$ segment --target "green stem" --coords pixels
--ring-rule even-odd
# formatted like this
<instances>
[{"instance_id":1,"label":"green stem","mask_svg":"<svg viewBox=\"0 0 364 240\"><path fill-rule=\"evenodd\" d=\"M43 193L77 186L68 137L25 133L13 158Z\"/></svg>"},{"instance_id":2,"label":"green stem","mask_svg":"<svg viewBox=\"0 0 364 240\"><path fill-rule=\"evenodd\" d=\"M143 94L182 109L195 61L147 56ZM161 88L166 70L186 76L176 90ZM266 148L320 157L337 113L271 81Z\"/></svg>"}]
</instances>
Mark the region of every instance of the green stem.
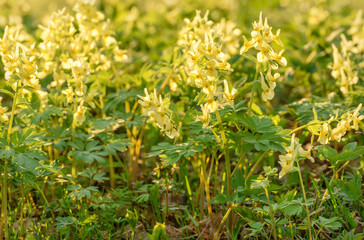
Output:
<instances>
[{"instance_id":1,"label":"green stem","mask_svg":"<svg viewBox=\"0 0 364 240\"><path fill-rule=\"evenodd\" d=\"M9 159L5 157L4 170L4 177L2 193L2 207L3 217L5 225L5 239L7 240L9 239L8 218L8 213L7 209L8 201L8 197L7 193L8 187L7 183L8 181L8 169ZM16 86L16 88L13 100L12 109L9 124L8 126L7 139L8 144L10 145L10 141L13 124L17 98L18 94L18 89L19 81L18 79Z\"/></svg>"},{"instance_id":2,"label":"green stem","mask_svg":"<svg viewBox=\"0 0 364 240\"><path fill-rule=\"evenodd\" d=\"M267 188L264 188L266 196L268 201L269 209L272 225L272 229L273 235L275 240L277 240L276 227L274 217L274 213L273 208L270 202L269 196Z\"/></svg>"},{"instance_id":3,"label":"green stem","mask_svg":"<svg viewBox=\"0 0 364 240\"><path fill-rule=\"evenodd\" d=\"M256 71L254 77L254 79L252 83L251 92L250 101L249 99L248 115L251 115L252 106L253 102L254 90L254 83L257 79L258 75L258 72L260 65L258 61L256 64Z\"/></svg>"},{"instance_id":4,"label":"green stem","mask_svg":"<svg viewBox=\"0 0 364 240\"><path fill-rule=\"evenodd\" d=\"M232 195L232 182L231 171L230 158L228 146L226 137L222 122L221 117L218 110L216 112L216 116L220 126L221 135L223 144L225 160L226 177L228 178L226 179L227 185L228 195L231 199ZM228 225L230 232L232 232L233 226L233 220L232 215L230 215L228 221Z\"/></svg>"},{"instance_id":5,"label":"green stem","mask_svg":"<svg viewBox=\"0 0 364 240\"><path fill-rule=\"evenodd\" d=\"M247 183L247 182L251 176L258 165L263 159L265 155L266 155L269 150L269 149L265 151L259 158L256 162L251 169L249 173L245 179L245 183Z\"/></svg>"},{"instance_id":6,"label":"green stem","mask_svg":"<svg viewBox=\"0 0 364 240\"><path fill-rule=\"evenodd\" d=\"M20 236L23 237L24 237L24 228L23 219L24 203L24 185L22 182L21 187L21 201L20 218Z\"/></svg>"},{"instance_id":7,"label":"green stem","mask_svg":"<svg viewBox=\"0 0 364 240\"><path fill-rule=\"evenodd\" d=\"M114 168L113 159L112 153L109 153L109 170L110 174L109 172L110 176L110 186L113 190L115 187L115 172Z\"/></svg>"},{"instance_id":8,"label":"green stem","mask_svg":"<svg viewBox=\"0 0 364 240\"><path fill-rule=\"evenodd\" d=\"M329 184L329 185L325 191L323 196L317 209L319 209L322 205L328 193L328 189L330 188L332 183L335 178L336 180L336 174L340 172L343 168L347 166L347 163L348 165L350 161L345 162L338 170L336 170L334 168L333 172L333 176L330 181Z\"/></svg>"},{"instance_id":9,"label":"green stem","mask_svg":"<svg viewBox=\"0 0 364 240\"><path fill-rule=\"evenodd\" d=\"M76 160L74 156L73 155L71 159L72 171L72 176L74 182L75 180L75 183L77 178L76 169ZM76 133L76 127L77 125L75 117L73 117L72 128L72 139L73 143L75 141ZM78 101L77 93L74 100L74 108L73 113L75 114L77 111L77 99Z\"/></svg>"},{"instance_id":10,"label":"green stem","mask_svg":"<svg viewBox=\"0 0 364 240\"><path fill-rule=\"evenodd\" d=\"M208 204L208 212L210 217L212 213L212 211L211 200L209 188L209 178L207 177L206 168L206 164L205 159L206 161L205 155L201 160L202 163L203 175L205 186L206 199Z\"/></svg>"},{"instance_id":11,"label":"green stem","mask_svg":"<svg viewBox=\"0 0 364 240\"><path fill-rule=\"evenodd\" d=\"M224 223L228 217L229 215L230 217L230 213L232 210L232 205L225 214L222 220L219 225L215 234L213 240L216 240L218 237L221 229Z\"/></svg>"},{"instance_id":12,"label":"green stem","mask_svg":"<svg viewBox=\"0 0 364 240\"><path fill-rule=\"evenodd\" d=\"M304 125L294 129L289 133L290 135L300 130L310 126L321 124L326 122L328 121L320 121L318 122L307 124Z\"/></svg>"},{"instance_id":13,"label":"green stem","mask_svg":"<svg viewBox=\"0 0 364 240\"><path fill-rule=\"evenodd\" d=\"M303 194L304 203L305 203L307 202L305 188L303 182L302 176L298 160L297 162L298 172L301 186ZM309 239L312 240L311 223L310 215L309 210L307 205L305 204L305 209L307 214L307 218L309 227L308 226L309 230Z\"/></svg>"},{"instance_id":14,"label":"green stem","mask_svg":"<svg viewBox=\"0 0 364 240\"><path fill-rule=\"evenodd\" d=\"M243 153L240 158L231 175L233 176L231 177L233 177L235 173L239 168L239 167L242 163L245 158L244 159L245 153Z\"/></svg>"}]
</instances>

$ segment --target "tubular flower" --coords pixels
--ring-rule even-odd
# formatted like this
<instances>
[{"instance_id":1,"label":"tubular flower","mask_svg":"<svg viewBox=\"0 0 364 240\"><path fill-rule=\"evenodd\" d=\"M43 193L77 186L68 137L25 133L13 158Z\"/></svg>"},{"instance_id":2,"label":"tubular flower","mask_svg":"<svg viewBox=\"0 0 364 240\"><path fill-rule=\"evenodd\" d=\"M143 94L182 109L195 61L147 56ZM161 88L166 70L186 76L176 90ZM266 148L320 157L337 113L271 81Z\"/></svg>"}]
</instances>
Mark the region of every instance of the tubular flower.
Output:
<instances>
[{"instance_id":1,"label":"tubular flower","mask_svg":"<svg viewBox=\"0 0 364 240\"><path fill-rule=\"evenodd\" d=\"M0 41L0 53L4 67L5 73L5 79L8 85L12 87L15 92L17 88L18 89L20 94L25 94L29 93L29 88L18 88L19 87L27 86L35 92L40 89L38 77L38 68L36 64L36 59L34 53L34 45L27 47L20 42L19 37L19 29L16 31L6 26L3 37Z\"/></svg>"},{"instance_id":2,"label":"tubular flower","mask_svg":"<svg viewBox=\"0 0 364 240\"><path fill-rule=\"evenodd\" d=\"M142 111L144 115L148 116L150 122L154 122L161 130L163 132L170 138L175 138L179 136L179 131L177 127L173 124L170 116L168 115L170 111L169 108L169 99L163 100L161 95L158 96L155 88L152 95L149 94L147 89L145 87L144 91L146 96L137 96L141 99L137 101L142 108Z\"/></svg>"},{"instance_id":3,"label":"tubular flower","mask_svg":"<svg viewBox=\"0 0 364 240\"><path fill-rule=\"evenodd\" d=\"M73 92L73 88L70 86L69 85L68 89L62 91L62 94L66 95L66 99L68 104L73 102L74 93Z\"/></svg>"},{"instance_id":4,"label":"tubular flower","mask_svg":"<svg viewBox=\"0 0 364 240\"><path fill-rule=\"evenodd\" d=\"M209 126L210 120L210 113L206 106L201 105L200 104L203 115L201 116L197 116L196 120L198 120L202 122L203 123L203 127L206 128Z\"/></svg>"},{"instance_id":5,"label":"tubular flower","mask_svg":"<svg viewBox=\"0 0 364 240\"><path fill-rule=\"evenodd\" d=\"M272 29L268 24L267 18L265 18L264 24L263 22L262 13L260 13L259 22L254 21L253 26L253 30L251 33L252 38L249 42L243 35L244 44L240 51L241 54L246 53L249 49L253 47L259 51L257 55L258 61L262 63L270 61L275 61L279 63L284 66L287 64L286 59L282 55L282 51L277 55L274 50L270 45L273 40L279 45L283 46L282 42L279 35L281 30L277 30L276 35L273 34L271 30Z\"/></svg>"},{"instance_id":6,"label":"tubular flower","mask_svg":"<svg viewBox=\"0 0 364 240\"><path fill-rule=\"evenodd\" d=\"M237 90L234 88L231 89L231 91L229 91L229 88L227 80L224 80L224 97L229 105L231 106L233 105L233 101L237 93Z\"/></svg>"},{"instance_id":7,"label":"tubular flower","mask_svg":"<svg viewBox=\"0 0 364 240\"><path fill-rule=\"evenodd\" d=\"M78 107L77 105L77 109L76 111L73 115L74 119L74 123L77 125L82 125L82 124L85 120L85 115L87 108L88 107L83 106L83 102L82 101Z\"/></svg>"},{"instance_id":8,"label":"tubular flower","mask_svg":"<svg viewBox=\"0 0 364 240\"><path fill-rule=\"evenodd\" d=\"M196 11L196 16L191 20L185 18L185 26L180 32L180 37L178 44L182 47L182 51L185 53L186 61L185 69L187 77L187 83L191 84L200 89L200 93L205 94L204 105L209 112L215 112L219 107L223 107L228 104L233 106L233 101L236 90L232 89L231 92L225 86L221 86L222 81L217 79L224 79L222 75L233 71L229 62L231 55L238 52L239 42L241 31L231 22L223 20L216 24L212 21L208 19L208 11L201 17L201 11ZM225 88L224 92L217 92L216 89Z\"/></svg>"},{"instance_id":9,"label":"tubular flower","mask_svg":"<svg viewBox=\"0 0 364 240\"><path fill-rule=\"evenodd\" d=\"M358 11L358 12L356 17L347 33L348 33L350 40L343 34L340 35L341 40L340 45L340 50L332 43L333 53L333 63L328 64L331 69L331 74L334 79L339 79L338 83L340 90L343 94L347 94L352 88L352 86L357 84L359 80L359 70L356 64L353 63L353 57L355 60L355 55L360 55L364 50L364 30L362 16L362 10Z\"/></svg>"},{"instance_id":10,"label":"tubular flower","mask_svg":"<svg viewBox=\"0 0 364 240\"><path fill-rule=\"evenodd\" d=\"M342 115L340 120L335 128L331 129L330 123L333 121L333 117L331 118L326 122L321 125L319 133L318 141L322 144L328 144L330 140L331 141L336 141L340 142L347 132L351 130L352 129L358 130L359 128L359 124L364 118L364 116L359 113L362 107L362 104L359 104L357 108L353 111L352 112L350 111Z\"/></svg>"},{"instance_id":11,"label":"tubular flower","mask_svg":"<svg viewBox=\"0 0 364 240\"><path fill-rule=\"evenodd\" d=\"M256 58L259 63L263 64L264 69L268 69L268 72L264 74L268 84L268 86L264 79L262 71L261 74L261 86L263 91L261 96L262 96L263 101L267 101L273 99L274 95L274 89L276 85L275 81L280 77L280 73L274 73L272 76L272 69L278 69L278 65L285 66L287 65L287 60L282 55L284 51L282 48L277 54L271 45L273 41L279 45L283 47L283 44L280 38L280 29L277 30L276 34L272 34L272 27L269 26L267 18L263 21L262 13L260 12L259 21L253 21L253 30L251 33L251 40L249 40L243 35L244 43L240 50L240 54L246 54L251 47L258 51Z\"/></svg>"},{"instance_id":12,"label":"tubular flower","mask_svg":"<svg viewBox=\"0 0 364 240\"><path fill-rule=\"evenodd\" d=\"M276 85L275 82L269 84L271 85L269 87L265 82L264 77L262 73L260 73L261 75L261 86L263 91L262 94L262 98L265 102L274 98L275 92L274 94L274 89Z\"/></svg>"},{"instance_id":13,"label":"tubular flower","mask_svg":"<svg viewBox=\"0 0 364 240\"><path fill-rule=\"evenodd\" d=\"M353 129L358 130L359 126L358 125L360 121L364 119L364 115L359 115L359 112L362 107L362 106L361 102L358 107L355 109L353 114L350 119L352 120L353 124L351 127Z\"/></svg>"},{"instance_id":14,"label":"tubular flower","mask_svg":"<svg viewBox=\"0 0 364 240\"><path fill-rule=\"evenodd\" d=\"M1 106L2 99L4 98L0 97L0 121L5 122L7 122L9 120L7 115L6 114L6 113L8 109L9 108Z\"/></svg>"},{"instance_id":15,"label":"tubular flower","mask_svg":"<svg viewBox=\"0 0 364 240\"><path fill-rule=\"evenodd\" d=\"M328 123L324 123L321 127L320 129L320 133L318 138L318 142L320 142L322 144L328 144L329 140L330 127Z\"/></svg>"},{"instance_id":16,"label":"tubular flower","mask_svg":"<svg viewBox=\"0 0 364 240\"><path fill-rule=\"evenodd\" d=\"M284 155L280 155L279 158L279 164L281 165L282 169L280 173L279 174L279 178L283 177L285 175L290 172L294 171L294 163L298 153L298 147L295 147L295 134L293 134L291 138L291 141L290 146L285 148L286 152L286 154Z\"/></svg>"},{"instance_id":17,"label":"tubular flower","mask_svg":"<svg viewBox=\"0 0 364 240\"><path fill-rule=\"evenodd\" d=\"M313 162L315 161L314 160L311 155L311 153L312 145L307 151L302 148L302 147L295 138L295 134L292 134L290 146L289 146L285 148L286 154L284 155L280 155L279 158L279 164L281 165L282 169L280 173L279 174L279 178L283 177L285 175L290 172L295 171L294 162L300 158L309 159Z\"/></svg>"}]
</instances>

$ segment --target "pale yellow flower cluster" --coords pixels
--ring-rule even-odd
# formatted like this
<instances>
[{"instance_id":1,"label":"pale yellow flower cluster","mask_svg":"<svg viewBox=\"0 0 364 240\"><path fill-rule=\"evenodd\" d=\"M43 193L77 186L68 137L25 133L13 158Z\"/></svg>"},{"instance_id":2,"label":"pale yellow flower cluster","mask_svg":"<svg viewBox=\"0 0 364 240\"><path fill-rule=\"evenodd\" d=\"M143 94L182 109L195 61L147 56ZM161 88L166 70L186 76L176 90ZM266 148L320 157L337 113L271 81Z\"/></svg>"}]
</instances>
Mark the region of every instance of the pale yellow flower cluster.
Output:
<instances>
[{"instance_id":1,"label":"pale yellow flower cluster","mask_svg":"<svg viewBox=\"0 0 364 240\"><path fill-rule=\"evenodd\" d=\"M112 59L119 63L127 59L126 51L119 48L118 43L112 35L110 28L110 20L105 18L104 14L97 10L95 5L95 1L77 0L74 7L75 15L66 14L66 9L53 13L46 26L39 26L43 31L41 35L42 42L39 44L40 54L42 61L43 72L42 77L51 74L61 76L54 76L59 82L53 82L52 87L64 83L64 74L59 70L70 69L69 61L83 59L83 61L89 63L89 68L91 73L99 71L104 71L110 69L112 63Z\"/></svg>"},{"instance_id":2,"label":"pale yellow flower cluster","mask_svg":"<svg viewBox=\"0 0 364 240\"><path fill-rule=\"evenodd\" d=\"M77 107L76 111L74 112L73 117L74 124L79 125L81 125L85 120L85 114L87 110L87 107L83 106L84 102L82 100Z\"/></svg>"},{"instance_id":3,"label":"pale yellow flower cluster","mask_svg":"<svg viewBox=\"0 0 364 240\"><path fill-rule=\"evenodd\" d=\"M320 127L320 130L318 140L321 144L328 144L330 140L331 141L336 141L340 142L347 131L350 131L351 129L358 130L359 126L359 122L364 119L364 116L359 113L360 109L362 108L362 104L358 104L360 105L351 113L350 111L342 116L341 119L335 128L331 129L330 123L335 119L333 117L331 118Z\"/></svg>"},{"instance_id":4,"label":"pale yellow flower cluster","mask_svg":"<svg viewBox=\"0 0 364 240\"><path fill-rule=\"evenodd\" d=\"M73 115L74 119L74 123L77 125L81 125L85 120L85 114L87 109L84 105L83 107L87 91L86 83L88 82L88 77L90 73L88 63L81 60L73 61L71 58L68 62L70 69L71 67L73 79L68 82L74 82L74 88L69 85L67 89L62 91L63 94L66 95L67 103L71 103L78 104L76 110ZM93 99L90 99L92 103Z\"/></svg>"},{"instance_id":5,"label":"pale yellow flower cluster","mask_svg":"<svg viewBox=\"0 0 364 240\"><path fill-rule=\"evenodd\" d=\"M308 21L309 24L315 26L319 24L319 23L323 21L329 16L329 12L322 7L318 7L316 6L311 8L310 8L309 12Z\"/></svg>"},{"instance_id":6,"label":"pale yellow flower cluster","mask_svg":"<svg viewBox=\"0 0 364 240\"><path fill-rule=\"evenodd\" d=\"M10 85L14 91L17 91L21 94L26 94L30 91L22 87L26 86L34 90L33 91L37 92L37 91L41 92L40 89L38 75L37 66L35 62L34 45L27 47L20 42L19 38L18 31L13 31L6 25L4 33L3 38L0 39L0 53L4 67L5 73L5 79L8 85Z\"/></svg>"},{"instance_id":7,"label":"pale yellow flower cluster","mask_svg":"<svg viewBox=\"0 0 364 240\"><path fill-rule=\"evenodd\" d=\"M165 99L163 100L161 95L158 95L155 88L153 94L149 94L147 89L145 87L144 91L146 96L138 96L141 100L137 101L142 107L143 114L149 117L149 121L155 123L161 130L163 132L170 138L175 138L179 136L179 132L178 128L172 122L171 118L168 114L170 113L169 106L169 99Z\"/></svg>"},{"instance_id":8,"label":"pale yellow flower cluster","mask_svg":"<svg viewBox=\"0 0 364 240\"><path fill-rule=\"evenodd\" d=\"M91 107L96 107L92 99L97 95L98 91L90 91L88 94L87 84L89 75L96 72L109 70L112 67L113 61L118 62L125 61L127 58L126 51L120 49L117 40L112 36L113 32L110 29L110 20L105 18L104 14L97 10L94 0L76 0L73 8L74 14L67 13L65 9L53 13L48 21L46 26L39 26L42 30L41 37L42 41L38 46L42 69L41 78L51 74L54 80L47 88L55 87L60 90L65 87L67 81L67 89L63 89L62 93L65 97L68 104L73 103L75 106L73 115L75 124L79 125L83 123L85 119L85 113L87 109L85 103Z\"/></svg>"},{"instance_id":9,"label":"pale yellow flower cluster","mask_svg":"<svg viewBox=\"0 0 364 240\"><path fill-rule=\"evenodd\" d=\"M232 22L224 20L217 24L208 19L208 12L201 18L201 11L196 11L196 15L193 20L185 19L186 26L181 30L178 44L183 47L183 50L187 56L187 62L185 69L188 77L187 82L193 84L205 94L205 102L201 108L204 115L197 118L199 120L203 120L204 126L208 126L209 118L209 114L228 104L232 105L237 92L235 88L230 89L227 80L220 81L222 74L233 71L228 61L231 57L231 54L237 53L239 46L239 37L241 32ZM222 90L222 82L224 86L224 90Z\"/></svg>"},{"instance_id":10,"label":"pale yellow flower cluster","mask_svg":"<svg viewBox=\"0 0 364 240\"><path fill-rule=\"evenodd\" d=\"M257 56L257 61L264 65L264 69L268 69L268 71L264 74L260 71L261 76L262 96L263 101L267 101L273 99L274 95L274 90L276 86L276 81L280 76L279 72L272 74L272 69L277 70L279 65L286 66L287 62L286 58L282 56L284 49L277 53L275 51L271 45L272 41L283 47L283 43L280 39L280 29L277 30L276 34L272 34L272 29L269 25L266 17L263 24L262 12L260 13L259 22L254 21L253 26L253 30L251 33L251 40L248 41L244 35L244 44L240 50L240 54L246 53L250 48L254 48L258 51Z\"/></svg>"},{"instance_id":11,"label":"pale yellow flower cluster","mask_svg":"<svg viewBox=\"0 0 364 240\"><path fill-rule=\"evenodd\" d=\"M4 0L0 0L0 25L3 29L6 26L17 26L22 25L23 21L22 15L23 16L27 14L28 14L31 9L31 1L33 0L18 0L14 1Z\"/></svg>"},{"instance_id":12,"label":"pale yellow flower cluster","mask_svg":"<svg viewBox=\"0 0 364 240\"><path fill-rule=\"evenodd\" d=\"M357 84L359 80L358 71L353 70L353 64L351 60L352 55L361 54L364 50L364 26L362 16L362 10L360 10L357 15L348 32L351 37L351 40L348 40L344 34L340 34L341 40L340 46L341 50L340 52L334 44L332 45L333 51L333 63L328 67L332 69L331 75L336 79L340 79L340 90L343 94L347 94L353 85Z\"/></svg>"},{"instance_id":13,"label":"pale yellow flower cluster","mask_svg":"<svg viewBox=\"0 0 364 240\"><path fill-rule=\"evenodd\" d=\"M363 9L359 10L355 19L352 23L350 28L347 33L351 36L351 40L346 43L345 43L347 50L347 51L351 51L352 53L357 54L362 53L364 50L364 20L362 14L363 16Z\"/></svg>"},{"instance_id":14,"label":"pale yellow flower cluster","mask_svg":"<svg viewBox=\"0 0 364 240\"><path fill-rule=\"evenodd\" d=\"M280 173L279 174L279 179L288 173L289 173L295 170L294 162L300 157L309 159L313 162L315 161L314 160L311 155L311 153L312 145L307 151L302 148L302 146L295 138L295 134L292 134L290 146L286 147L285 149L286 153L284 155L280 155L279 158L279 164L280 164L282 168Z\"/></svg>"}]
</instances>

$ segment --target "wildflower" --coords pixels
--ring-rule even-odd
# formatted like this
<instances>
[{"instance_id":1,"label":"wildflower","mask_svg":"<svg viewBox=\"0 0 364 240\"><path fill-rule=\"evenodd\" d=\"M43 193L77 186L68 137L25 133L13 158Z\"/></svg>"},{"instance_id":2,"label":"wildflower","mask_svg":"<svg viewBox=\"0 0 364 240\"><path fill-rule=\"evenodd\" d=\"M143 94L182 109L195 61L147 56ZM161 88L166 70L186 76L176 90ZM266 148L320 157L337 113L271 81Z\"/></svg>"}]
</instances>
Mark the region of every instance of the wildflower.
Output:
<instances>
[{"instance_id":1,"label":"wildflower","mask_svg":"<svg viewBox=\"0 0 364 240\"><path fill-rule=\"evenodd\" d=\"M161 130L164 131L169 138L173 139L179 137L179 134L177 130L174 126L171 121L168 121L166 124L164 129Z\"/></svg>"},{"instance_id":2,"label":"wildflower","mask_svg":"<svg viewBox=\"0 0 364 240\"><path fill-rule=\"evenodd\" d=\"M278 63L283 66L286 66L287 65L287 61L285 57L282 57L282 55L284 51L285 50L281 50L277 55L274 51L271 51L270 55L271 59L276 61Z\"/></svg>"},{"instance_id":3,"label":"wildflower","mask_svg":"<svg viewBox=\"0 0 364 240\"><path fill-rule=\"evenodd\" d=\"M66 95L66 99L68 104L73 102L74 93L73 92L73 88L70 86L69 85L68 89L62 91L62 94Z\"/></svg>"},{"instance_id":4,"label":"wildflower","mask_svg":"<svg viewBox=\"0 0 364 240\"><path fill-rule=\"evenodd\" d=\"M204 105L208 110L210 112L215 112L217 111L219 106L218 102L211 98L209 98L208 100L207 98L205 105Z\"/></svg>"},{"instance_id":5,"label":"wildflower","mask_svg":"<svg viewBox=\"0 0 364 240\"><path fill-rule=\"evenodd\" d=\"M265 100L265 102L269 100L273 99L275 94L274 93L275 83L274 83L270 86L269 86L266 84L263 76L261 72L261 84L263 92L262 93L262 98L264 102Z\"/></svg>"},{"instance_id":6,"label":"wildflower","mask_svg":"<svg viewBox=\"0 0 364 240\"><path fill-rule=\"evenodd\" d=\"M274 84L276 80L280 77L280 74L278 73L274 73L274 74L273 76L271 72L271 68L270 66L266 75L266 78L269 83L270 84Z\"/></svg>"},{"instance_id":7,"label":"wildflower","mask_svg":"<svg viewBox=\"0 0 364 240\"><path fill-rule=\"evenodd\" d=\"M319 139L318 137L318 142L320 142L322 144L328 144L329 141L329 137L330 127L328 123L324 123L321 127L320 130Z\"/></svg>"},{"instance_id":8,"label":"wildflower","mask_svg":"<svg viewBox=\"0 0 364 240\"><path fill-rule=\"evenodd\" d=\"M261 14L260 12L259 21L253 21L253 30L251 33L251 40L249 41L243 35L244 43L240 50L240 54L246 53L249 49L254 47L258 52L256 58L258 62L263 64L264 66L268 66L268 71L265 75L267 81L269 85L267 85L264 79L262 71L260 72L261 76L262 97L263 101L267 101L273 99L274 95L274 89L276 85L275 81L280 77L279 73L272 74L272 69L278 69L278 65L285 66L287 65L287 61L285 57L282 56L284 49L277 53L275 51L271 45L272 41L276 42L278 45L283 46L283 44L280 38L280 30L277 30L276 34L272 34L272 27L269 26L267 18L266 17L263 24L262 12Z\"/></svg>"},{"instance_id":9,"label":"wildflower","mask_svg":"<svg viewBox=\"0 0 364 240\"><path fill-rule=\"evenodd\" d=\"M196 11L196 15L193 20L185 19L186 26L180 32L180 39L177 44L181 45L187 59L185 68L187 77L187 83L193 83L202 93L206 94L204 105L209 112L214 112L220 107L224 107L227 101L232 106L234 97L236 90L232 89L231 92L224 86L220 86L221 81L218 81L222 73L231 72L233 71L229 62L231 55L237 52L238 42L238 37L242 33L233 23L222 20L220 23L216 24L208 19L208 12L202 17L200 11ZM225 87L223 98L220 92L215 91L220 88Z\"/></svg>"},{"instance_id":10,"label":"wildflower","mask_svg":"<svg viewBox=\"0 0 364 240\"><path fill-rule=\"evenodd\" d=\"M197 116L197 118L195 118L203 123L203 127L206 128L209 126L210 120L210 113L207 107L203 105L199 105L201 106L202 114L203 112L202 116Z\"/></svg>"},{"instance_id":11,"label":"wildflower","mask_svg":"<svg viewBox=\"0 0 364 240\"><path fill-rule=\"evenodd\" d=\"M8 111L8 108L6 107L1 106L2 99L4 98L0 97L0 120L3 122L7 122L9 120L7 114L6 116L6 112Z\"/></svg>"},{"instance_id":12,"label":"wildflower","mask_svg":"<svg viewBox=\"0 0 364 240\"><path fill-rule=\"evenodd\" d=\"M270 44L273 40L279 45L284 46L280 39L280 30L277 31L275 36L270 29L272 29L269 25L266 17L264 23L263 22L262 13L260 13L259 22L254 21L253 26L253 30L251 33L252 38L249 42L243 35L244 43L240 50L240 54L246 53L250 48L254 47L258 51L257 58L258 62L265 63L269 61L274 61L278 62L281 66L286 66L287 62L285 58L281 56L283 55L283 50L276 54L274 50ZM273 64L272 62L268 64Z\"/></svg>"},{"instance_id":13,"label":"wildflower","mask_svg":"<svg viewBox=\"0 0 364 240\"><path fill-rule=\"evenodd\" d=\"M231 89L231 91L229 91L229 88L227 80L224 80L224 97L230 106L233 106L233 101L237 93L237 90L234 88Z\"/></svg>"},{"instance_id":14,"label":"wildflower","mask_svg":"<svg viewBox=\"0 0 364 240\"><path fill-rule=\"evenodd\" d=\"M325 20L329 15L329 12L325 10L321 7L313 7L309 10L309 14L308 23L311 25L317 25L321 22Z\"/></svg>"},{"instance_id":15,"label":"wildflower","mask_svg":"<svg viewBox=\"0 0 364 240\"><path fill-rule=\"evenodd\" d=\"M83 106L83 102L82 101L78 107L77 105L77 109L76 111L73 115L74 119L74 123L77 125L81 125L85 120L85 113L87 109L87 107Z\"/></svg>"},{"instance_id":16,"label":"wildflower","mask_svg":"<svg viewBox=\"0 0 364 240\"><path fill-rule=\"evenodd\" d=\"M359 112L362 107L362 106L361 102L359 105L354 111L353 116L352 114L351 119L353 123L354 124L350 127L353 129L358 130L358 123L362 120L364 119L364 115L359 116Z\"/></svg>"},{"instance_id":17,"label":"wildflower","mask_svg":"<svg viewBox=\"0 0 364 240\"><path fill-rule=\"evenodd\" d=\"M286 152L286 154L284 155L280 155L279 158L279 164L281 165L282 169L280 173L279 174L279 178L281 178L288 173L294 171L295 167L294 168L294 163L298 154L299 146L296 147L295 144L295 134L292 134L290 146L285 148Z\"/></svg>"},{"instance_id":18,"label":"wildflower","mask_svg":"<svg viewBox=\"0 0 364 240\"><path fill-rule=\"evenodd\" d=\"M250 48L254 46L255 42L254 38L252 38L249 42L245 36L243 36L244 43L241 49L240 48L240 52L241 56L242 54L247 52Z\"/></svg>"},{"instance_id":19,"label":"wildflower","mask_svg":"<svg viewBox=\"0 0 364 240\"><path fill-rule=\"evenodd\" d=\"M298 154L299 156L304 158L307 159L311 160L311 162L314 162L314 160L312 156L311 155L312 146L310 146L308 150L304 150L301 145L298 149Z\"/></svg>"},{"instance_id":20,"label":"wildflower","mask_svg":"<svg viewBox=\"0 0 364 240\"><path fill-rule=\"evenodd\" d=\"M161 95L158 96L155 88L152 95L149 94L147 89L144 89L145 96L137 96L141 99L138 102L142 107L143 114L148 116L150 122L156 123L159 128L170 138L175 138L179 136L179 132L177 127L172 123L172 119L168 116L169 108L169 99L163 100Z\"/></svg>"},{"instance_id":21,"label":"wildflower","mask_svg":"<svg viewBox=\"0 0 364 240\"><path fill-rule=\"evenodd\" d=\"M343 120L339 122L336 128L332 129L330 137L330 140L335 140L339 142L340 142L342 137L346 134L346 120Z\"/></svg>"},{"instance_id":22,"label":"wildflower","mask_svg":"<svg viewBox=\"0 0 364 240\"><path fill-rule=\"evenodd\" d=\"M285 175L289 173L294 171L294 159L287 155L280 155L279 158L279 164L280 164L282 168L279 174L279 178L281 178Z\"/></svg>"}]
</instances>

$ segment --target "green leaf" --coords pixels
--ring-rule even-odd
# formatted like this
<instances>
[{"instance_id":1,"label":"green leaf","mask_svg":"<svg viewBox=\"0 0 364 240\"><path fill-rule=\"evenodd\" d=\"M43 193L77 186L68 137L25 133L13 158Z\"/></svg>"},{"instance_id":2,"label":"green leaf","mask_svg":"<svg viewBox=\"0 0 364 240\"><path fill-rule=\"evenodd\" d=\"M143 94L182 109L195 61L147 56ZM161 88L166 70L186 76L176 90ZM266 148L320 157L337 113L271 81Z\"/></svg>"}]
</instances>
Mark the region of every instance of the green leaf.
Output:
<instances>
[{"instance_id":1,"label":"green leaf","mask_svg":"<svg viewBox=\"0 0 364 240\"><path fill-rule=\"evenodd\" d=\"M58 223L56 224L56 228L59 229L61 229L67 226L75 224L78 224L78 222L76 218L72 217L57 217L56 219Z\"/></svg>"},{"instance_id":2,"label":"green leaf","mask_svg":"<svg viewBox=\"0 0 364 240\"><path fill-rule=\"evenodd\" d=\"M303 209L304 208L300 205L294 204L292 204L287 206L282 209L283 213L289 216L300 215L302 213Z\"/></svg>"},{"instance_id":3,"label":"green leaf","mask_svg":"<svg viewBox=\"0 0 364 240\"><path fill-rule=\"evenodd\" d=\"M334 149L327 145L322 145L324 146L320 146L317 148L318 152L317 155L322 159L327 159L333 165L335 165L336 164L335 159L336 155L337 157L337 153Z\"/></svg>"},{"instance_id":4,"label":"green leaf","mask_svg":"<svg viewBox=\"0 0 364 240\"><path fill-rule=\"evenodd\" d=\"M241 135L240 133L242 140L243 140L248 143L254 143L256 142L256 138L255 137L252 133L248 132L241 132Z\"/></svg>"},{"instance_id":5,"label":"green leaf","mask_svg":"<svg viewBox=\"0 0 364 240\"><path fill-rule=\"evenodd\" d=\"M232 179L232 188L236 190L237 189L239 188L237 187L244 187L245 185L245 181L244 176L241 170L239 168L235 173Z\"/></svg>"},{"instance_id":6,"label":"green leaf","mask_svg":"<svg viewBox=\"0 0 364 240\"><path fill-rule=\"evenodd\" d=\"M347 182L348 181L339 181L338 184L341 190L340 189L339 194L343 196L343 200L348 201L357 201L361 199L362 197L362 188L361 177L357 174L355 174L353 179Z\"/></svg>"},{"instance_id":7,"label":"green leaf","mask_svg":"<svg viewBox=\"0 0 364 240\"><path fill-rule=\"evenodd\" d=\"M357 145L357 142L351 142L353 143L349 143L345 145L342 151L342 153L353 152L354 152Z\"/></svg>"},{"instance_id":8,"label":"green leaf","mask_svg":"<svg viewBox=\"0 0 364 240\"><path fill-rule=\"evenodd\" d=\"M321 216L319 216L319 221L318 219L317 223L322 226L330 229L335 231L336 230L340 229L342 226L337 217L327 218L325 218Z\"/></svg>"},{"instance_id":9,"label":"green leaf","mask_svg":"<svg viewBox=\"0 0 364 240\"><path fill-rule=\"evenodd\" d=\"M95 214L90 216L82 222L81 221L81 225L83 225L93 223L97 221L98 218Z\"/></svg>"},{"instance_id":10,"label":"green leaf","mask_svg":"<svg viewBox=\"0 0 364 240\"><path fill-rule=\"evenodd\" d=\"M314 135L319 135L320 133L321 125L319 120L312 120L314 121L310 121L308 124L311 126L308 126L308 130Z\"/></svg>"},{"instance_id":11,"label":"green leaf","mask_svg":"<svg viewBox=\"0 0 364 240\"><path fill-rule=\"evenodd\" d=\"M229 202L229 197L225 194L218 194L218 195L214 197L211 201L212 204L221 204Z\"/></svg>"},{"instance_id":12,"label":"green leaf","mask_svg":"<svg viewBox=\"0 0 364 240\"><path fill-rule=\"evenodd\" d=\"M5 89L0 89L0 93L3 93L8 95L12 98L14 98L14 97L13 93Z\"/></svg>"},{"instance_id":13,"label":"green leaf","mask_svg":"<svg viewBox=\"0 0 364 240\"><path fill-rule=\"evenodd\" d=\"M179 112L176 105L172 102L171 102L169 106L169 108L172 112L172 119L175 124L179 124L177 123L182 122L182 120L179 114Z\"/></svg>"}]
</instances>

